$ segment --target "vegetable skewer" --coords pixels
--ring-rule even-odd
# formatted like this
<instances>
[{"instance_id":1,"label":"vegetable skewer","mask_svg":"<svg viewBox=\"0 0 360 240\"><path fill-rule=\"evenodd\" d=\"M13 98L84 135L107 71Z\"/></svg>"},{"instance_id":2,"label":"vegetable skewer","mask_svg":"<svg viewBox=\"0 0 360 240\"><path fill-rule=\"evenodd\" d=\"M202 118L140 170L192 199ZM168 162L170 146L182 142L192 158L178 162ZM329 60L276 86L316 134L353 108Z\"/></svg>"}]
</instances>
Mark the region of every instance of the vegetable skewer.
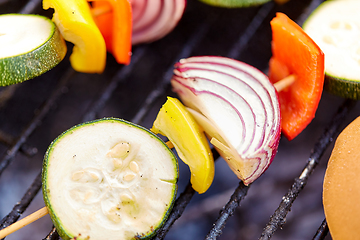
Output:
<instances>
[{"instance_id":1,"label":"vegetable skewer","mask_svg":"<svg viewBox=\"0 0 360 240\"><path fill-rule=\"evenodd\" d=\"M49 213L47 209L47 207L43 207L35 212L20 220L5 228L1 230L0 231L0 239L1 239L20 229L45 216ZM274 86L279 91L282 89L279 89L285 87L293 81L293 77L289 77L281 81L280 81L276 84L278 87ZM174 148L174 146L172 142L167 140L166 145L170 148ZM210 140L214 143L218 142L218 144L222 144L216 139L215 139ZM205 190L199 190L198 186L195 186L195 190L196 190L201 192ZM205 192L209 186L208 184L205 184L206 187ZM199 185L200 189L205 189L204 188L204 187ZM211 184L212 180L207 183ZM199 167L199 171L204 171L200 169ZM188 158L188 160L192 161L192 160ZM213 174L213 169L212 172Z\"/></svg>"}]
</instances>

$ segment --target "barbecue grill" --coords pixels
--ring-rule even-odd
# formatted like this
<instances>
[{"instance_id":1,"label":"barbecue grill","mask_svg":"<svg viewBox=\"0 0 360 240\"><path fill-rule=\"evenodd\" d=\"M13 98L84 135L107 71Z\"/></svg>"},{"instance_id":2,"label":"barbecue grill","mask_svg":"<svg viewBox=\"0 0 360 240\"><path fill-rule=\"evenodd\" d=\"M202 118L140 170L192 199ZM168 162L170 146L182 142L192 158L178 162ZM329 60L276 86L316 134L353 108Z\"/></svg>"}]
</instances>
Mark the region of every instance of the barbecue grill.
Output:
<instances>
[{"instance_id":1,"label":"barbecue grill","mask_svg":"<svg viewBox=\"0 0 360 240\"><path fill-rule=\"evenodd\" d=\"M50 142L62 132L79 123L97 118L108 117L118 117L137 123L147 128L151 127L158 111L168 95L176 97L169 84L174 63L182 58L198 55L217 55L231 57L245 62L265 72L271 55L271 31L269 22L279 10L301 25L306 18L322 1L318 0L292 0L282 5L271 2L261 6L241 9L227 9L212 7L195 0L189 0L183 17L174 31L162 39L155 42L134 47L131 65L121 66L109 55L106 69L103 74L88 74L78 73L71 69L67 56L58 66L41 76L17 85L0 88L0 216L0 229L37 210L44 206L41 192L41 171L43 156ZM200 195L193 191L189 182L189 169L180 162L179 194L173 210L167 222L154 239L265 239L330 239L324 217L321 200L323 176L333 143L339 132L359 114L360 110L356 103L324 92L315 119L297 138L290 142L281 138L278 153L269 169L249 187L244 186L221 159L216 160L215 179L208 192ZM50 219L47 216L6 237L8 239L59 239ZM33 13L51 16L51 11L41 10L41 0L0 0L0 13Z\"/></svg>"}]
</instances>

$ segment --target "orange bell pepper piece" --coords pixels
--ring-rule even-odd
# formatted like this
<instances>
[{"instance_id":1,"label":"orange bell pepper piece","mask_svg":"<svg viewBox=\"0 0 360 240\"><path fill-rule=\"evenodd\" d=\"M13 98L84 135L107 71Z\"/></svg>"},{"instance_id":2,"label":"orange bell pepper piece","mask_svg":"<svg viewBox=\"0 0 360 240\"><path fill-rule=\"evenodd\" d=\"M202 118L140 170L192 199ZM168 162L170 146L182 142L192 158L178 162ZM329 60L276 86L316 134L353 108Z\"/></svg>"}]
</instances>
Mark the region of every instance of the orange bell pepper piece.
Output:
<instances>
[{"instance_id":1,"label":"orange bell pepper piece","mask_svg":"<svg viewBox=\"0 0 360 240\"><path fill-rule=\"evenodd\" d=\"M87 0L89 1L93 1L92 6L92 12L96 23L105 40L108 51L112 53L118 63L123 64L129 64L131 57L131 52L132 18L131 3L127 0Z\"/></svg>"},{"instance_id":2,"label":"orange bell pepper piece","mask_svg":"<svg viewBox=\"0 0 360 240\"><path fill-rule=\"evenodd\" d=\"M274 83L290 75L294 75L296 80L290 86L279 92L279 96L282 118L282 131L288 140L292 140L311 122L314 117L322 94L324 79L324 54L318 46L302 29L302 28L284 14L282 13L277 13L275 18L271 22L272 34L272 57L269 63L269 79Z\"/></svg>"}]
</instances>

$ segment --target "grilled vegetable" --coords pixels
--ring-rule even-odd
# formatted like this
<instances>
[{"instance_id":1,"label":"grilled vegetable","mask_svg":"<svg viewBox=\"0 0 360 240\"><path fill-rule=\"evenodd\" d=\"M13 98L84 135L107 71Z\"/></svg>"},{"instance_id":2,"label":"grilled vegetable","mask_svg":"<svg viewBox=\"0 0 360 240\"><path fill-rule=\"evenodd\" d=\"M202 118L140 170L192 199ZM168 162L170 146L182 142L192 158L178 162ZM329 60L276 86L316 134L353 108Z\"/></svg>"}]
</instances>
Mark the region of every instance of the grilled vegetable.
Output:
<instances>
[{"instance_id":1,"label":"grilled vegetable","mask_svg":"<svg viewBox=\"0 0 360 240\"><path fill-rule=\"evenodd\" d=\"M123 64L129 64L131 57L131 46L132 24L132 11L130 2L127 0L110 0L106 1L100 0L92 0L92 12L94 16L94 19L105 40L106 44L107 50L112 53L118 63Z\"/></svg>"},{"instance_id":2,"label":"grilled vegetable","mask_svg":"<svg viewBox=\"0 0 360 240\"><path fill-rule=\"evenodd\" d=\"M186 0L169 0L165 1L161 0L132 0L133 21L132 44L146 43L154 41L159 39L163 37L173 30L183 15L186 5Z\"/></svg>"},{"instance_id":3,"label":"grilled vegetable","mask_svg":"<svg viewBox=\"0 0 360 240\"><path fill-rule=\"evenodd\" d=\"M181 60L177 64L171 81L174 91L177 92L183 103L192 110L193 116L210 138L211 142L216 148L235 174L247 185L253 182L265 171L272 161L276 153L280 136L280 110L276 91L266 75L253 67L242 62L227 58L211 56L201 56Z\"/></svg>"},{"instance_id":4,"label":"grilled vegetable","mask_svg":"<svg viewBox=\"0 0 360 240\"><path fill-rule=\"evenodd\" d=\"M199 0L207 4L219 7L235 8L244 7L248 7L257 6L268 2L272 0L201 0ZM289 1L290 0L273 0L275 2L278 4L283 4Z\"/></svg>"},{"instance_id":5,"label":"grilled vegetable","mask_svg":"<svg viewBox=\"0 0 360 240\"><path fill-rule=\"evenodd\" d=\"M325 63L325 89L334 94L347 98L360 99L360 27L359 29L360 21L359 17L360 5L360 1L354 0L350 0L342 1L339 0L335 1L327 1L321 4L310 16L306 21L304 25L304 29L320 47L324 51L326 60Z\"/></svg>"},{"instance_id":6,"label":"grilled vegetable","mask_svg":"<svg viewBox=\"0 0 360 240\"><path fill-rule=\"evenodd\" d=\"M106 62L106 47L104 39L95 23L91 14L90 8L86 0L43 0L43 8L45 9L54 8L53 20L58 27L64 39L74 44L73 51L70 57L70 62L75 71L89 73L100 73L104 70Z\"/></svg>"},{"instance_id":7,"label":"grilled vegetable","mask_svg":"<svg viewBox=\"0 0 360 240\"><path fill-rule=\"evenodd\" d=\"M219 7L235 8L240 7L247 7L260 5L270 1L271 0L199 0L207 4Z\"/></svg>"},{"instance_id":8,"label":"grilled vegetable","mask_svg":"<svg viewBox=\"0 0 360 240\"><path fill-rule=\"evenodd\" d=\"M281 108L282 120L281 126L283 134L290 140L294 138L311 122L314 117L322 94L324 79L324 54L316 43L294 22L282 13L277 13L275 18L271 21L272 35L272 52L273 54L269 64L269 77L271 82L275 83L291 75L296 79L293 84L279 92L279 99Z\"/></svg>"},{"instance_id":9,"label":"grilled vegetable","mask_svg":"<svg viewBox=\"0 0 360 240\"><path fill-rule=\"evenodd\" d=\"M172 206L176 195L178 174L178 168L177 161L174 155L164 142L151 132L141 127L123 120L111 118L106 118L77 125L66 131L51 143L45 155L43 169L43 190L44 200L56 229L63 239L144 239L153 235L166 218Z\"/></svg>"},{"instance_id":10,"label":"grilled vegetable","mask_svg":"<svg viewBox=\"0 0 360 240\"><path fill-rule=\"evenodd\" d=\"M360 213L359 199L360 197L360 166L359 162L360 156L359 144L360 140L360 118L357 118L350 124L343 131L336 140L331 156L329 160L324 179L323 188L323 203L326 219L332 239L336 240L349 239L357 239L360 233L360 225L358 220Z\"/></svg>"},{"instance_id":11,"label":"grilled vegetable","mask_svg":"<svg viewBox=\"0 0 360 240\"><path fill-rule=\"evenodd\" d=\"M168 97L168 99L159 112L151 130L156 133L162 134L168 138L174 146L180 158L190 167L191 175L191 182L194 190L201 194L207 191L213 181L214 175L214 160L207 140L203 132L190 114L178 99Z\"/></svg>"},{"instance_id":12,"label":"grilled vegetable","mask_svg":"<svg viewBox=\"0 0 360 240\"><path fill-rule=\"evenodd\" d=\"M19 83L31 79L44 73L56 66L65 56L67 49L64 41L54 23L50 20L44 17L36 15L13 14L0 15L0 86L5 86Z\"/></svg>"}]
</instances>

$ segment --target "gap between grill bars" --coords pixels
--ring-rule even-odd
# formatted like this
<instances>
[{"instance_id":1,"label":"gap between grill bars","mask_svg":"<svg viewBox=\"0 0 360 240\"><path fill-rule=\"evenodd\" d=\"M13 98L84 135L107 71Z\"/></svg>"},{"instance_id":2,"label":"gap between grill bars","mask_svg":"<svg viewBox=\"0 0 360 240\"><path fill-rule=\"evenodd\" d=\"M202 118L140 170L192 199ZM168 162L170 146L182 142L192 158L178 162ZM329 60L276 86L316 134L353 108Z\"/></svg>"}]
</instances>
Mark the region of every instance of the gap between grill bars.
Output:
<instances>
[{"instance_id":1,"label":"gap between grill bars","mask_svg":"<svg viewBox=\"0 0 360 240\"><path fill-rule=\"evenodd\" d=\"M172 72L172 65L181 58L195 55L212 53L239 59L264 70L270 54L269 22L276 11L283 11L301 24L308 15L321 1L308 1L292 0L283 6L279 6L272 2L249 10L229 10L211 8L193 0L189 0L189 8L174 33L157 43L135 47L130 66L122 67L110 62L108 72L101 76L89 76L76 73L65 63L36 80L4 89L12 92L8 101L3 109L11 109L12 99L19 96L18 92L26 92L25 86L32 89L38 87L40 81L49 78L55 79L48 85L52 88L44 101L39 104L34 115L22 124L21 132L17 135L8 134L6 129L0 128L0 141L3 145L3 157L0 163L0 175L5 175L7 171L21 160L35 158L40 160L43 150L57 134L75 124L116 113L113 117L126 117L133 122L149 127L166 95L170 95L169 82ZM313 173L316 166L320 165L322 172L325 166L318 162L323 157L325 162L332 142L341 127L351 120L357 110L349 111L355 106L354 102L344 100L325 94L314 122L294 143L281 139L278 156L266 174L248 188L232 177L225 179L216 179L211 193L203 195L196 194L186 179L188 173L186 169L179 173L184 182L179 187L180 192L173 210L164 226L153 239L161 239L196 239L200 238L215 239L289 239L307 239L295 229L305 228L314 239L324 239L322 232L316 233L319 226L326 231L321 209L316 211L318 215L311 215L312 207L321 205L319 183L322 173L316 175L316 181L309 178ZM0 223L2 228L18 220L37 196L41 186L40 168L36 168L32 175L32 186L24 188L11 212L0 212L2 219ZM130 81L138 76L138 68L150 63L153 59L148 57L154 54L161 54L162 64L155 76L154 84L148 84L141 88ZM71 104L68 95L74 100L86 102L81 107L74 118L61 116L66 111L65 104ZM239 19L245 23L238 25L239 30L234 33L233 26L222 26L221 21L227 20L228 11L234 16L244 15ZM221 32L229 35L230 42L220 50L208 49L223 41L215 36L218 27L225 28ZM40 0L33 0L23 3L23 8L17 11L24 13L37 12L40 4ZM121 89L140 90L139 101L128 101L118 93L128 96L129 92ZM33 141L33 135L47 130L51 132L45 142ZM229 173L220 158L216 163L222 178ZM58 239L57 233L50 227L41 238ZM104 81L86 89L90 94L80 89L91 81ZM309 218L316 216L316 221L307 226L301 218ZM55 124L56 130L50 129L50 119L64 118ZM299 214L303 206L310 201L318 204L309 204L310 208L303 214ZM130 104L134 105L119 111L115 111L119 104ZM340 107L338 111L330 110L329 103ZM172 49L171 55L160 52L164 50ZM276 176L280 170L286 177ZM4 184L4 177L0 176L0 185ZM293 148L297 144L301 144L300 150ZM268 200L269 195L275 195L274 199ZM74 88L80 96L74 96ZM8 196L1 195L2 202ZM181 37L182 41L171 43ZM310 188L310 194L303 192ZM285 149L295 149L294 153ZM298 161L291 160L296 155ZM292 205L300 201L300 206ZM32 96L28 94L23 101ZM195 17L199 13L203 18ZM291 208L294 214L288 214ZM32 228L31 224L24 232ZM288 231L290 235L280 233ZM238 23L232 20L227 23ZM260 206L261 210L253 211ZM195 18L196 24L192 23ZM287 158L292 161L286 162Z\"/></svg>"}]
</instances>

